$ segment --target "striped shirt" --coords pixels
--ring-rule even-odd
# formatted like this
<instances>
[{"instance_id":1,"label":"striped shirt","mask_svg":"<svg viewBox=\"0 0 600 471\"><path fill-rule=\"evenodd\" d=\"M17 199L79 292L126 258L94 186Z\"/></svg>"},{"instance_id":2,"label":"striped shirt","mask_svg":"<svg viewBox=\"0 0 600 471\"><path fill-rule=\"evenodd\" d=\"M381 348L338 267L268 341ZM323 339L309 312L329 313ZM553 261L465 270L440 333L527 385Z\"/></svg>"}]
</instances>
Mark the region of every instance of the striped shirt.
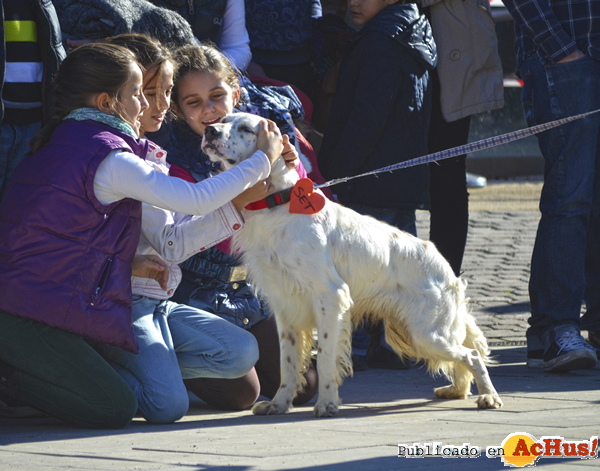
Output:
<instances>
[{"instance_id":1,"label":"striped shirt","mask_svg":"<svg viewBox=\"0 0 600 471\"><path fill-rule=\"evenodd\" d=\"M5 110L2 124L8 124L21 125L34 123L42 120L42 86L43 68L41 52L37 40L37 29L34 17L33 1L28 0L3 0L4 14L4 36L6 47L6 65L2 98Z\"/></svg>"},{"instance_id":2,"label":"striped shirt","mask_svg":"<svg viewBox=\"0 0 600 471\"><path fill-rule=\"evenodd\" d=\"M505 5L509 10L515 21L515 45L517 60L517 64L521 64L525 58L537 52L549 63L555 63L572 53L578 50L596 59L600 59L600 0L503 0Z\"/></svg>"}]
</instances>

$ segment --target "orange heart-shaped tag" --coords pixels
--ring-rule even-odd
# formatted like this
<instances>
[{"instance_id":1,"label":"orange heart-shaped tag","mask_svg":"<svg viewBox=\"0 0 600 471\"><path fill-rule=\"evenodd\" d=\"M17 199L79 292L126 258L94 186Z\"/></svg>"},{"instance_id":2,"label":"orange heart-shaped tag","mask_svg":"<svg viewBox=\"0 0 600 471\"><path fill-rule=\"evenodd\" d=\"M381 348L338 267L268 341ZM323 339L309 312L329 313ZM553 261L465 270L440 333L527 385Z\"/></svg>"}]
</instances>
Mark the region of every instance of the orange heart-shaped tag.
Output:
<instances>
[{"instance_id":1,"label":"orange heart-shaped tag","mask_svg":"<svg viewBox=\"0 0 600 471\"><path fill-rule=\"evenodd\" d=\"M320 192L315 191L313 182L308 178L302 178L293 187L290 197L290 201L289 212L299 214L316 214L325 206L326 200L324 195Z\"/></svg>"}]
</instances>

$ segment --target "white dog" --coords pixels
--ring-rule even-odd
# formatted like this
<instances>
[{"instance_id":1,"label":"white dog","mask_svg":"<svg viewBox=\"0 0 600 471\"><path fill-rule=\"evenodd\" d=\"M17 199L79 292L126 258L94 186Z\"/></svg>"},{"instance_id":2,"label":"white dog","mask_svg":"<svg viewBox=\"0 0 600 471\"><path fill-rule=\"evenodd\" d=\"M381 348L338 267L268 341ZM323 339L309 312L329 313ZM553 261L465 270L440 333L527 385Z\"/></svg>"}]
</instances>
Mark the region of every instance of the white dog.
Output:
<instances>
[{"instance_id":1,"label":"white dog","mask_svg":"<svg viewBox=\"0 0 600 471\"><path fill-rule=\"evenodd\" d=\"M442 372L453 384L435 389L438 398L467 398L474 376L479 393L478 408L500 408L503 404L490 380L485 364L489 363L487 341L469 311L464 294L466 283L455 276L449 265L432 243L421 240L371 217L361 215L339 204L327 200L324 208L315 215L289 213L289 204L244 212L246 226L233 237L233 248L240 248L252 283L266 300L276 318L281 344L281 385L273 400L257 403L252 410L256 414L282 414L288 410L296 393L303 385L302 371L308 364L313 343L312 332L316 326L318 333L318 357L319 393L314 412L318 417L335 415L341 403L337 390L344 377L352 373L350 338L352 325L360 323L366 314L371 320L380 319L384 321L386 341L397 353L426 363L430 373ZM207 127L202 146L205 153L228 170L255 152L259 117L244 113L228 115L220 124ZM271 177L277 192L292 188L299 178L296 171L288 169L280 157L272 166Z\"/></svg>"}]
</instances>

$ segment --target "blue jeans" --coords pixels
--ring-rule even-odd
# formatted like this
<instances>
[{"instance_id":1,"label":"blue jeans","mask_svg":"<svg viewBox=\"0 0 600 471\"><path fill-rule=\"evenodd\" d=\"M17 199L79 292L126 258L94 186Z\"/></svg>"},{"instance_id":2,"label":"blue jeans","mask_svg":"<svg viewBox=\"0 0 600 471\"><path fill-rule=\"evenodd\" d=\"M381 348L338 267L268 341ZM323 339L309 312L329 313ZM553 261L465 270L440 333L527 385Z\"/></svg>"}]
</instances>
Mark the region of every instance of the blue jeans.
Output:
<instances>
[{"instance_id":1,"label":"blue jeans","mask_svg":"<svg viewBox=\"0 0 600 471\"><path fill-rule=\"evenodd\" d=\"M545 161L544 183L540 201L541 219L539 224L532 258L529 288L532 314L529 320L528 343L540 341L544 333L567 324L590 330L600 330L600 172L599 147L600 115L596 114L538 134L539 145ZM537 57L528 58L519 69L525 85L522 94L524 111L529 125L539 124L600 108L600 62L587 57L575 61L561 64L546 65ZM581 306L585 299L587 313L580 319Z\"/></svg>"},{"instance_id":2,"label":"blue jeans","mask_svg":"<svg viewBox=\"0 0 600 471\"><path fill-rule=\"evenodd\" d=\"M147 421L157 423L171 423L185 416L189 406L188 394L182 378L237 378L248 374L258 359L258 345L253 335L217 316L185 305L133 295L133 327L140 351L137 355L112 346L100 346L100 352L134 391L137 397L140 411Z\"/></svg>"},{"instance_id":3,"label":"blue jeans","mask_svg":"<svg viewBox=\"0 0 600 471\"><path fill-rule=\"evenodd\" d=\"M361 214L371 216L381 221L385 222L413 235L417 236L416 221L416 214L414 209L384 208L379 208L363 205L349 205L348 207ZM354 330L352 334L352 354L366 356L370 343L370 335L363 325ZM392 350L385 340L385 335L381 335L379 344L388 350Z\"/></svg>"},{"instance_id":4,"label":"blue jeans","mask_svg":"<svg viewBox=\"0 0 600 471\"><path fill-rule=\"evenodd\" d=\"M25 125L8 125L4 124L0 126L0 202L12 174L17 165L22 161L30 149L28 143L37 133L42 125L38 122L33 124Z\"/></svg>"}]
</instances>

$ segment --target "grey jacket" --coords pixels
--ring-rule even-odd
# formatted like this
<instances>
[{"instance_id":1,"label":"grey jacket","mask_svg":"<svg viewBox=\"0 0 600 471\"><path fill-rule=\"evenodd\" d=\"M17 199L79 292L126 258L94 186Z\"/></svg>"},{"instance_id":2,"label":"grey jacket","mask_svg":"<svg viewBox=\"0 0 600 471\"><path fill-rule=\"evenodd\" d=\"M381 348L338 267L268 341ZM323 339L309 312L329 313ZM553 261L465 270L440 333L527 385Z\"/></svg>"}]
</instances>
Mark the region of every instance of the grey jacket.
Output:
<instances>
[{"instance_id":1,"label":"grey jacket","mask_svg":"<svg viewBox=\"0 0 600 471\"><path fill-rule=\"evenodd\" d=\"M449 122L471 115L500 108L504 106L503 73L498 50L498 42L488 0L421 0L422 7L430 7L430 20L438 52L438 62L437 69L441 85L441 106L444 119Z\"/></svg>"}]
</instances>

